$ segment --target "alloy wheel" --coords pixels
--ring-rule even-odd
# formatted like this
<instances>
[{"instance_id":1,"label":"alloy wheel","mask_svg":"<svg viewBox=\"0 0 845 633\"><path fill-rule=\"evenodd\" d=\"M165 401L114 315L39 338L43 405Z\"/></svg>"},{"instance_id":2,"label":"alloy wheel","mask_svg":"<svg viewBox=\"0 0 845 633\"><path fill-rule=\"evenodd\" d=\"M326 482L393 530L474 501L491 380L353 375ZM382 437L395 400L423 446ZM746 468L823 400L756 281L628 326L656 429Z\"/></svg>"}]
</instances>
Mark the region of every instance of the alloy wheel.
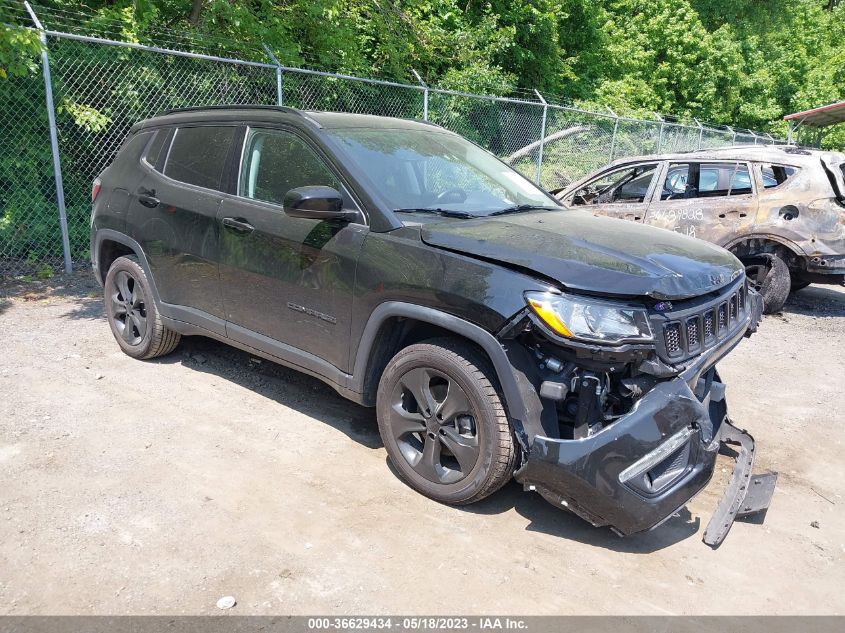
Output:
<instances>
[{"instance_id":1,"label":"alloy wheel","mask_svg":"<svg viewBox=\"0 0 845 633\"><path fill-rule=\"evenodd\" d=\"M454 483L468 476L478 462L480 450L476 415L466 393L455 380L443 372L427 367L418 367L407 372L398 381L392 392L388 423L393 436L402 455L415 472L433 483L448 484Z\"/></svg>"},{"instance_id":2,"label":"alloy wheel","mask_svg":"<svg viewBox=\"0 0 845 633\"><path fill-rule=\"evenodd\" d=\"M123 341L132 346L140 344L146 334L147 326L147 316L145 295L141 284L126 271L120 269L115 276L112 291L110 295L113 319L116 328Z\"/></svg>"}]
</instances>

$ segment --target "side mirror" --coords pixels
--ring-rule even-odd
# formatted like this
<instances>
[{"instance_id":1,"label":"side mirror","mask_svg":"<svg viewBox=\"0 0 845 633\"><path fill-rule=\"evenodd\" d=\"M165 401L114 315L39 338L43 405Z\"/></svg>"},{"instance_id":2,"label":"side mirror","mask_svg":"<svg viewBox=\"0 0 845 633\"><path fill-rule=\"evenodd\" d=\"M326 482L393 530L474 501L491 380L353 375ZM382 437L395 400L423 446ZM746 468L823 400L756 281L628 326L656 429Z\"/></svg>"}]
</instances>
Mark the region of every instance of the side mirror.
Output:
<instances>
[{"instance_id":1,"label":"side mirror","mask_svg":"<svg viewBox=\"0 0 845 633\"><path fill-rule=\"evenodd\" d=\"M325 186L309 186L292 189L285 194L283 201L283 207L286 214L291 217L322 220L335 219L351 221L357 218L357 212L344 210L342 196L336 189Z\"/></svg>"}]
</instances>

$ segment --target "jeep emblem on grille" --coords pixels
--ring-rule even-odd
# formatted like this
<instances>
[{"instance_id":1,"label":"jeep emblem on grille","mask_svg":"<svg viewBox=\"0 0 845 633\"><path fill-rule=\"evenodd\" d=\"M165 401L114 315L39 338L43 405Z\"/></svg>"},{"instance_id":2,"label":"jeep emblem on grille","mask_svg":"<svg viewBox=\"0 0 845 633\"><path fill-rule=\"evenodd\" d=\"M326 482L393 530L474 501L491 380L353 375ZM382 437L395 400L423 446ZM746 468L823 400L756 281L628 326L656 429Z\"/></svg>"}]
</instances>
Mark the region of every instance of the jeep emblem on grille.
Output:
<instances>
[{"instance_id":1,"label":"jeep emblem on grille","mask_svg":"<svg viewBox=\"0 0 845 633\"><path fill-rule=\"evenodd\" d=\"M671 311L673 306L672 306L671 302L667 301L661 301L656 303L654 307L655 311L662 312Z\"/></svg>"}]
</instances>

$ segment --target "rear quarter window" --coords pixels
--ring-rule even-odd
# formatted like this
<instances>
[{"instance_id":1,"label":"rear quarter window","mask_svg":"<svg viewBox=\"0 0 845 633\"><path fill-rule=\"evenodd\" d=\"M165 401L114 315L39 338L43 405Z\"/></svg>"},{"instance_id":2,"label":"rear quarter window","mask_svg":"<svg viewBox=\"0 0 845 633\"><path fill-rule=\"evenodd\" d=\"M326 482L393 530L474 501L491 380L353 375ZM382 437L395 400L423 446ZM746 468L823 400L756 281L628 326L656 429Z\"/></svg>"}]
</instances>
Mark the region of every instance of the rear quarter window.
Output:
<instances>
[{"instance_id":1,"label":"rear quarter window","mask_svg":"<svg viewBox=\"0 0 845 633\"><path fill-rule=\"evenodd\" d=\"M771 189L781 185L799 171L796 167L774 164L761 164L761 170L764 189Z\"/></svg>"},{"instance_id":2,"label":"rear quarter window","mask_svg":"<svg viewBox=\"0 0 845 633\"><path fill-rule=\"evenodd\" d=\"M144 154L143 160L151 166L154 167L161 165L160 161L165 157L163 155L166 151L165 143L169 138L169 134L170 130L166 129L160 129L155 131L155 137L148 146Z\"/></svg>"},{"instance_id":3,"label":"rear quarter window","mask_svg":"<svg viewBox=\"0 0 845 633\"><path fill-rule=\"evenodd\" d=\"M130 135L124 142L118 152L114 162L132 160L137 160L152 137L152 132L148 131L144 131L136 134Z\"/></svg>"},{"instance_id":4,"label":"rear quarter window","mask_svg":"<svg viewBox=\"0 0 845 633\"><path fill-rule=\"evenodd\" d=\"M171 144L164 169L164 175L179 181L211 189L219 189L229 152L233 142L236 128L232 126L199 126L197 127L183 127L176 130Z\"/></svg>"}]
</instances>

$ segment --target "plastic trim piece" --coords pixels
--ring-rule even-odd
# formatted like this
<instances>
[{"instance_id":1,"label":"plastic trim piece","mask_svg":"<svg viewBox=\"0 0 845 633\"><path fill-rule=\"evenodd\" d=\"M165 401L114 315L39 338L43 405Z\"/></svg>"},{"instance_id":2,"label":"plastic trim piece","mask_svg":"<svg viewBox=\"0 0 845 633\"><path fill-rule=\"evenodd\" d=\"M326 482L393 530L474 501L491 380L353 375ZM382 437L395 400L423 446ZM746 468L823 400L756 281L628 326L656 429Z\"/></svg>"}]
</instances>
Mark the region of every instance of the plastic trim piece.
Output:
<instances>
[{"instance_id":1,"label":"plastic trim piece","mask_svg":"<svg viewBox=\"0 0 845 633\"><path fill-rule=\"evenodd\" d=\"M727 418L722 424L718 441L724 444L739 445L739 450L736 459L736 465L725 493L704 531L703 542L715 549L723 542L734 522L738 518L758 513L767 510L772 496L777 478L777 473L767 473L759 475L752 475L755 456L755 443L752 436L745 431L733 426Z\"/></svg>"}]
</instances>

